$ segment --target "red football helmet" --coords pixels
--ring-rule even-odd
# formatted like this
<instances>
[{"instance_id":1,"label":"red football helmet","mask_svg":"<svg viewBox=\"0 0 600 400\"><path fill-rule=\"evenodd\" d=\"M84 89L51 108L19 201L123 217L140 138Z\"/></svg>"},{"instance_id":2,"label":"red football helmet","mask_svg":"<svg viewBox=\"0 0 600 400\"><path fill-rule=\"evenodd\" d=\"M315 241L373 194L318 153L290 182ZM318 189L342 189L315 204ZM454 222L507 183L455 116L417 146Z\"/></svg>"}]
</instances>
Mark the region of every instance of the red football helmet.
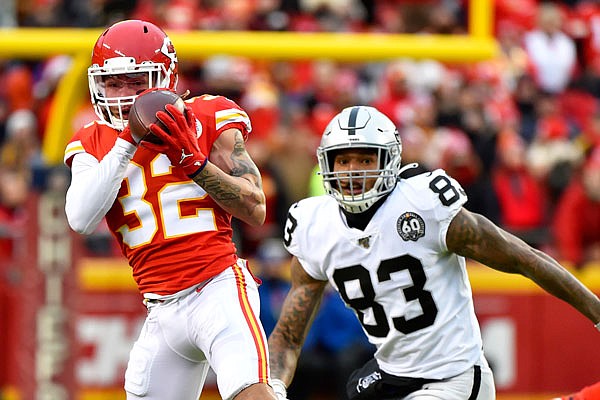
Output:
<instances>
[{"instance_id":1,"label":"red football helmet","mask_svg":"<svg viewBox=\"0 0 600 400\"><path fill-rule=\"evenodd\" d=\"M138 20L127 20L116 23L104 31L97 41L93 49L92 63L88 70L88 80L92 103L99 118L118 130L122 130L127 124L128 111L138 94L115 97L110 97L106 95L105 81L107 77L121 76L125 79L142 75L147 78L147 87L141 88L138 93L145 89L156 87L175 90L177 82L178 59L173 44L165 32L150 22Z\"/></svg>"}]
</instances>

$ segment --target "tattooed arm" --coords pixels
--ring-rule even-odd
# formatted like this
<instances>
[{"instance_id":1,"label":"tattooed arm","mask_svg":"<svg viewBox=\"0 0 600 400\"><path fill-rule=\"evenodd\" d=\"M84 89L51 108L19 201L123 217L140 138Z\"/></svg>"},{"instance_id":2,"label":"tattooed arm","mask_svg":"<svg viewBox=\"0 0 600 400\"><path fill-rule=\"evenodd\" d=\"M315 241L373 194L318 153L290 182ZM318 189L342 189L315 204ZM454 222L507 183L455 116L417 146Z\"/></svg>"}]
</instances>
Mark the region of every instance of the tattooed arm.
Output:
<instances>
[{"instance_id":1,"label":"tattooed arm","mask_svg":"<svg viewBox=\"0 0 600 400\"><path fill-rule=\"evenodd\" d=\"M192 179L199 185L226 211L235 217L251 225L260 225L264 222L266 214L265 197L262 187L262 181L259 170L246 150L241 132L236 129L230 129L223 132L214 143L210 156L210 161L202 171Z\"/></svg>"},{"instance_id":2,"label":"tattooed arm","mask_svg":"<svg viewBox=\"0 0 600 400\"><path fill-rule=\"evenodd\" d=\"M277 324L268 340L270 359L271 378L283 381L286 386L290 384L293 378L301 349L308 331L320 304L327 281L315 280L306 273L297 258L293 256L291 264L291 280L292 286L286 298Z\"/></svg>"},{"instance_id":3,"label":"tattooed arm","mask_svg":"<svg viewBox=\"0 0 600 400\"><path fill-rule=\"evenodd\" d=\"M530 279L550 294L567 302L596 324L600 321L600 301L596 295L587 288L568 271L550 256L532 247L513 235L503 230L481 215L462 209L450 224L446 238L447 246L450 251L479 262L497 270L509 273L518 273Z\"/></svg>"}]
</instances>

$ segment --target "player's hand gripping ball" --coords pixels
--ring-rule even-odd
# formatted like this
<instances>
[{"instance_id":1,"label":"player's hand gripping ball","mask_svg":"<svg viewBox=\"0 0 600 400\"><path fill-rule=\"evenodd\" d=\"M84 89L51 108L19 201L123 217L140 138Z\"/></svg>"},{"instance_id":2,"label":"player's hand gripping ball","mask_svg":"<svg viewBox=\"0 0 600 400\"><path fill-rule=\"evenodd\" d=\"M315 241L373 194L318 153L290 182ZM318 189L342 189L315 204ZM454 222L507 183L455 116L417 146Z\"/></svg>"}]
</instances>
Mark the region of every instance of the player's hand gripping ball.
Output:
<instances>
[{"instance_id":1,"label":"player's hand gripping ball","mask_svg":"<svg viewBox=\"0 0 600 400\"><path fill-rule=\"evenodd\" d=\"M149 127L153 123L158 124L167 132L169 131L160 120L155 116L158 111L163 111L167 112L165 108L166 104L173 104L184 113L185 107L183 99L178 95L172 91L162 88L152 88L144 91L137 96L129 112L128 121L132 136L136 137L149 142L160 144L162 141L157 136L150 132Z\"/></svg>"}]
</instances>

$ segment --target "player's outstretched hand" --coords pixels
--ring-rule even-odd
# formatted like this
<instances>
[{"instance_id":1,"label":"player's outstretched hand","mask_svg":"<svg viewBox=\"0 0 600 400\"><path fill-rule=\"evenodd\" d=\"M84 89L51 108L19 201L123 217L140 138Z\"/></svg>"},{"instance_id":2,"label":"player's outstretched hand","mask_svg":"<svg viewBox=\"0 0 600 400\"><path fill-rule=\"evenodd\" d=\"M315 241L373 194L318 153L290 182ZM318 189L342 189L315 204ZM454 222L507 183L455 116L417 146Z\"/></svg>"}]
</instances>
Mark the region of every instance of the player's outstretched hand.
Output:
<instances>
[{"instance_id":1,"label":"player's outstretched hand","mask_svg":"<svg viewBox=\"0 0 600 400\"><path fill-rule=\"evenodd\" d=\"M162 144L144 142L143 146L154 150L166 154L173 166L178 166L182 168L185 174L191 178L198 174L205 166L207 162L207 158L200 149L198 142L196 127L196 119L191 108L186 106L184 114L172 104L167 104L165 108L169 112L157 111L157 117L165 126L166 130L159 124L151 124L149 128L151 132L162 140Z\"/></svg>"}]
</instances>

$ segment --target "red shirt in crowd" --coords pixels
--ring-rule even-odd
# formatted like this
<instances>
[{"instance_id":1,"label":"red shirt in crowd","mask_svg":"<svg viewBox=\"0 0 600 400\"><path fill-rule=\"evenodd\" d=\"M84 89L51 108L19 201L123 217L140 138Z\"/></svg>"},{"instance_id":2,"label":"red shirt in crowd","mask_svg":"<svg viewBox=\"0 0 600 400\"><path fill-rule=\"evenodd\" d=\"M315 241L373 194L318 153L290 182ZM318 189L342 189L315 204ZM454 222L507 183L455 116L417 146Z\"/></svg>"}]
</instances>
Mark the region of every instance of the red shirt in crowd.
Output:
<instances>
[{"instance_id":1,"label":"red shirt in crowd","mask_svg":"<svg viewBox=\"0 0 600 400\"><path fill-rule=\"evenodd\" d=\"M594 201L588 197L580 180L574 180L565 190L557 205L554 221L554 237L558 253L558 258L563 261L567 261L572 263L577 266L584 262L585 249L594 244L600 244L600 202Z\"/></svg>"}]
</instances>

